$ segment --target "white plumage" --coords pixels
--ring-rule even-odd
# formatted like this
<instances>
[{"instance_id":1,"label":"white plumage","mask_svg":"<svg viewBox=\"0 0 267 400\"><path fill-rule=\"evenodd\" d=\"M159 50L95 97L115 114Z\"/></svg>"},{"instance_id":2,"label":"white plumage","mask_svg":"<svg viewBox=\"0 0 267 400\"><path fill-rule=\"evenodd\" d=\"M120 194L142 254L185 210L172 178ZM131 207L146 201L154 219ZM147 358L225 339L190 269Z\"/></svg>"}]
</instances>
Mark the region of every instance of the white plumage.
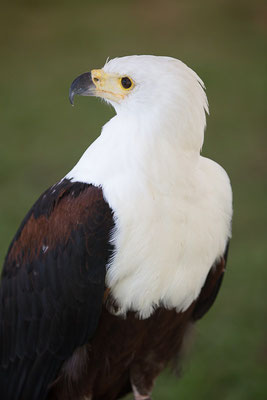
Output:
<instances>
[{"instance_id":1,"label":"white plumage","mask_svg":"<svg viewBox=\"0 0 267 400\"><path fill-rule=\"evenodd\" d=\"M86 151L78 163L66 177L74 181L89 183L102 187L106 199L115 214L116 226L111 239L115 245L114 255L108 269L106 282L118 304L120 313L125 313L129 309L138 311L141 317L148 317L158 305L163 304L168 308L176 307L178 311L187 309L198 296L209 271L216 259L223 255L227 241L231 235L232 201L232 193L229 179L224 169L214 162L200 155L206 121L205 112L209 108L201 79L193 71L180 61L169 57L141 56L129 56L108 61L103 69L107 74L129 75L133 79L134 87L123 99L117 101L107 100L115 107L116 115L103 128L100 136Z\"/></svg>"}]
</instances>

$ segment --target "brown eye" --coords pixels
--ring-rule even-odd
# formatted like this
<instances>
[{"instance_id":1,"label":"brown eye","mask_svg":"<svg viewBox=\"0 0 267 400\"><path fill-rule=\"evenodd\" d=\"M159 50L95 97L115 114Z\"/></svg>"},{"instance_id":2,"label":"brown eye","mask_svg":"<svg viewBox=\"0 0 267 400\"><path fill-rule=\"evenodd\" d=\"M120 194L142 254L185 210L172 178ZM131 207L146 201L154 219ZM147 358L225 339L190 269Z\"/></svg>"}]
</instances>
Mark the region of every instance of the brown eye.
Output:
<instances>
[{"instance_id":1,"label":"brown eye","mask_svg":"<svg viewBox=\"0 0 267 400\"><path fill-rule=\"evenodd\" d=\"M124 89L130 89L132 87L133 83L130 78L126 77L122 77L121 80L121 84Z\"/></svg>"}]
</instances>

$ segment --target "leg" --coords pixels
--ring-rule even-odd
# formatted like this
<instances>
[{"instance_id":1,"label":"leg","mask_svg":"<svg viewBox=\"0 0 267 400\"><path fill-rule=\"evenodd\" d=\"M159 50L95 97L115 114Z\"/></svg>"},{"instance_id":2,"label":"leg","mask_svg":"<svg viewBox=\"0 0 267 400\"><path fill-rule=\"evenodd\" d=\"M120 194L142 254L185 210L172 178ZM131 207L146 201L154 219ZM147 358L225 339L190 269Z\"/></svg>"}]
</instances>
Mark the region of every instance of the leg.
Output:
<instances>
[{"instance_id":1,"label":"leg","mask_svg":"<svg viewBox=\"0 0 267 400\"><path fill-rule=\"evenodd\" d=\"M137 360L132 364L130 372L132 390L134 394L134 400L151 400L151 395L155 379L159 374L164 367L163 363L156 361L154 357L151 355L143 360Z\"/></svg>"},{"instance_id":2,"label":"leg","mask_svg":"<svg viewBox=\"0 0 267 400\"><path fill-rule=\"evenodd\" d=\"M151 397L148 395L144 395L140 394L138 390L134 384L132 384L132 388L134 396L134 400L151 400Z\"/></svg>"}]
</instances>

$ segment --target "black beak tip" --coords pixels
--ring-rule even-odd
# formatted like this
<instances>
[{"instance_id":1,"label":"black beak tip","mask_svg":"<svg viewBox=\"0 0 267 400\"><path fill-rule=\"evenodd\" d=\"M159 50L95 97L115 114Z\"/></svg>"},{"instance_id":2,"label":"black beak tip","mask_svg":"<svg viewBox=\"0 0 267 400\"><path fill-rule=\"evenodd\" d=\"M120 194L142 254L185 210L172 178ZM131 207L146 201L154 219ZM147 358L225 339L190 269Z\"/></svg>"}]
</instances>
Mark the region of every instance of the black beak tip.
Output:
<instances>
[{"instance_id":1,"label":"black beak tip","mask_svg":"<svg viewBox=\"0 0 267 400\"><path fill-rule=\"evenodd\" d=\"M90 88L92 84L92 79L90 71L85 73L79 76L73 81L69 90L69 100L72 106L74 105L74 98L75 94L85 96L83 95L88 95Z\"/></svg>"},{"instance_id":2,"label":"black beak tip","mask_svg":"<svg viewBox=\"0 0 267 400\"><path fill-rule=\"evenodd\" d=\"M74 100L75 92L70 89L69 92L69 100L72 106L74 106Z\"/></svg>"}]
</instances>

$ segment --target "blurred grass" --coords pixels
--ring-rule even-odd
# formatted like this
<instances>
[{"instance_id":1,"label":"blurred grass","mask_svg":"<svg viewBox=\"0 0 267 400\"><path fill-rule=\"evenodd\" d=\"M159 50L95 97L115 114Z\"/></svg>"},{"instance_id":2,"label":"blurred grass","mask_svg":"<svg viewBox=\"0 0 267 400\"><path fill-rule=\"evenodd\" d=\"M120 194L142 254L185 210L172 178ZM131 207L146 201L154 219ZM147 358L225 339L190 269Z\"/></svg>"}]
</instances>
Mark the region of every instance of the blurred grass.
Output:
<instances>
[{"instance_id":1,"label":"blurred grass","mask_svg":"<svg viewBox=\"0 0 267 400\"><path fill-rule=\"evenodd\" d=\"M203 153L223 165L231 177L234 193L234 215L233 234L227 272L223 287L215 306L196 327L196 341L192 354L184 364L182 380L178 381L174 376L164 373L158 380L154 393L155 400L193 399L242 400L267 398L266 282L267 276L267 217L266 204L267 196L266 121L267 57L267 7L264 1L197 0L133 1L104 1L100 2L88 1L29 1L2 4L0 19L1 70L0 79L1 95L0 99L1 129L0 177L2 193L0 199L0 257L2 262L9 243L26 212L42 191L62 177L76 162L87 147L99 133L102 125L113 115L113 111L94 99L83 98L77 99L75 108L70 107L67 96L69 85L74 77L90 68L101 67L108 56L112 57L130 54L146 54L169 55L179 58L196 70L205 82L210 103L210 114Z\"/></svg>"}]
</instances>

